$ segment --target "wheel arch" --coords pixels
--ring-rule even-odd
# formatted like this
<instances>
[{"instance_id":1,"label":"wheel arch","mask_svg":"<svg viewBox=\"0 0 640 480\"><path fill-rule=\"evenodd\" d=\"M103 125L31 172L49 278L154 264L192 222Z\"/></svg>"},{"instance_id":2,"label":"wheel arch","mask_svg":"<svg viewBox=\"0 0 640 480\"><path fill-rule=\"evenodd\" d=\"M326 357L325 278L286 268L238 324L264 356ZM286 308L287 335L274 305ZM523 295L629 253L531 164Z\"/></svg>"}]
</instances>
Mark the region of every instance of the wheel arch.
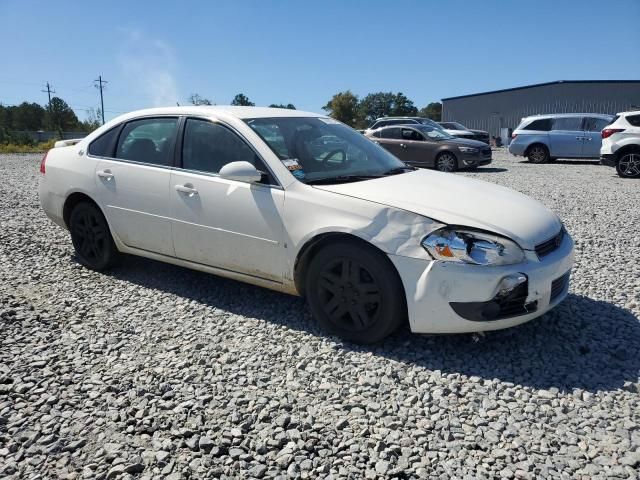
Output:
<instances>
[{"instance_id":1,"label":"wheel arch","mask_svg":"<svg viewBox=\"0 0 640 480\"><path fill-rule=\"evenodd\" d=\"M640 145L638 144L628 144L621 147L615 152L616 157L616 160L619 160L625 154L633 152L640 153Z\"/></svg>"},{"instance_id":2,"label":"wheel arch","mask_svg":"<svg viewBox=\"0 0 640 480\"><path fill-rule=\"evenodd\" d=\"M68 195L64 202L63 209L63 220L68 229L69 227L69 222L71 214L75 206L82 202L86 202L90 203L94 205L101 211L104 217L104 212L97 202L87 194L83 192L77 191ZM108 225L108 219L107 222Z\"/></svg>"},{"instance_id":3,"label":"wheel arch","mask_svg":"<svg viewBox=\"0 0 640 480\"><path fill-rule=\"evenodd\" d=\"M523 156L528 156L531 149L535 146L540 146L544 147L547 151L550 158L550 154L551 154L549 145L548 145L538 139L530 144L526 148Z\"/></svg>"},{"instance_id":4,"label":"wheel arch","mask_svg":"<svg viewBox=\"0 0 640 480\"><path fill-rule=\"evenodd\" d=\"M296 257L294 265L294 283L298 294L304 297L306 284L306 272L313 257L325 247L332 244L342 242L349 242L361 245L376 251L384 257L388 265L397 276L404 293L405 305L406 309L406 291L404 291L404 284L396 267L383 250L377 246L361 237L350 233L334 231L321 233L308 240L300 249Z\"/></svg>"}]
</instances>

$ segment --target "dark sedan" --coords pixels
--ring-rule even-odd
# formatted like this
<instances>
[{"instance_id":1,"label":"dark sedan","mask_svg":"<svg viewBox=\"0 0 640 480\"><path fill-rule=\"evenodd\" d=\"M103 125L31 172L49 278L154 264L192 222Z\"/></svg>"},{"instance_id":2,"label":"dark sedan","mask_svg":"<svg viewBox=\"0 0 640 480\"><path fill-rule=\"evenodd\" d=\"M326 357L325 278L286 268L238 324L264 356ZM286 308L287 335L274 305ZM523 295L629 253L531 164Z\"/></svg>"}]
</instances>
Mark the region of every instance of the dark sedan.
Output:
<instances>
[{"instance_id":1,"label":"dark sedan","mask_svg":"<svg viewBox=\"0 0 640 480\"><path fill-rule=\"evenodd\" d=\"M465 168L475 168L481 165L491 164L492 158L491 148L485 143L479 141L456 138L440 128L428 125L394 125L371 132L367 136L406 163L413 166L435 168L440 171L451 172Z\"/></svg>"}]
</instances>

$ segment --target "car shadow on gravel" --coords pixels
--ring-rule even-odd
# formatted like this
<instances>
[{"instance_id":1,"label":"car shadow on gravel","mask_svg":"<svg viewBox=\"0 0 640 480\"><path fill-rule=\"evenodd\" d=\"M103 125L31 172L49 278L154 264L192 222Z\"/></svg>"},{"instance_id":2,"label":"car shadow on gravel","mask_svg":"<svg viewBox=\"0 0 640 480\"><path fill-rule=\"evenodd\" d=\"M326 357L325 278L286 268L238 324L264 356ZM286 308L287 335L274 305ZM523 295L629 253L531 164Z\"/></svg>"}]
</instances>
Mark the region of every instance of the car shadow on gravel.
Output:
<instances>
[{"instance_id":1,"label":"car shadow on gravel","mask_svg":"<svg viewBox=\"0 0 640 480\"><path fill-rule=\"evenodd\" d=\"M508 171L509 170L505 168L495 167L479 167L477 168L472 170L468 170L468 172L475 173L499 173Z\"/></svg>"},{"instance_id":2,"label":"car shadow on gravel","mask_svg":"<svg viewBox=\"0 0 640 480\"><path fill-rule=\"evenodd\" d=\"M578 388L589 391L618 389L625 386L625 382L637 382L640 369L640 320L628 311L610 303L570 294L564 302L542 317L520 326L479 335L464 334L450 335L415 335L405 327L378 345L362 346L329 337L345 350L369 353L410 365L440 371L444 374L461 374L489 380L494 379L540 389L556 388L563 392ZM238 315L261 319L319 337L328 337L313 320L303 299L208 274L128 255L123 265L110 271L109 276L140 286L173 294L206 307L220 309Z\"/></svg>"}]
</instances>

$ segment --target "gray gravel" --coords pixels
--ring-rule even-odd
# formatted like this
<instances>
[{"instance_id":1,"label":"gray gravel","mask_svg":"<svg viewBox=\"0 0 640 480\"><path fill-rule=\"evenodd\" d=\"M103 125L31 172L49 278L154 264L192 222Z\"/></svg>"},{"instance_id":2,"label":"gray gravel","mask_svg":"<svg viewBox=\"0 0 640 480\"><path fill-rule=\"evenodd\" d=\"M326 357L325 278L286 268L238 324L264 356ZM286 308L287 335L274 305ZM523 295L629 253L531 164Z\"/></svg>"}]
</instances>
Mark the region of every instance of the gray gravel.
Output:
<instances>
[{"instance_id":1,"label":"gray gravel","mask_svg":"<svg viewBox=\"0 0 640 480\"><path fill-rule=\"evenodd\" d=\"M569 299L549 314L523 326L482 336L415 336L404 330L376 347L355 346L324 335L312 320L303 300L193 271L136 258L127 258L123 265L106 274L91 272L75 263L68 234L50 223L39 208L36 186L39 156L0 156L0 478L442 478L637 478L640 467L640 208L640 183L615 177L614 170L586 162L560 162L550 165L531 165L498 153L494 165L466 175L506 185L537 198L560 214L576 241L577 257Z\"/></svg>"}]
</instances>

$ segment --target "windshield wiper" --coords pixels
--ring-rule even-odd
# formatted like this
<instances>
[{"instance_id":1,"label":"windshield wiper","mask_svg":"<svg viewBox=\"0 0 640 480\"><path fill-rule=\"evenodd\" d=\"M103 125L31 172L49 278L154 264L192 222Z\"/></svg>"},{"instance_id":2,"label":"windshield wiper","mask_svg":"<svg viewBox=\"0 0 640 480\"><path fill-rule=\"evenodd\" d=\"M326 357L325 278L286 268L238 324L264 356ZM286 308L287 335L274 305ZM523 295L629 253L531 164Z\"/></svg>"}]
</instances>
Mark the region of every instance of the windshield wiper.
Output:
<instances>
[{"instance_id":1,"label":"windshield wiper","mask_svg":"<svg viewBox=\"0 0 640 480\"><path fill-rule=\"evenodd\" d=\"M412 171L416 170L416 167L408 166L410 165L404 165L406 166L398 167L394 168L387 171L382 175L386 176L393 175L402 173L406 173L406 171Z\"/></svg>"},{"instance_id":2,"label":"windshield wiper","mask_svg":"<svg viewBox=\"0 0 640 480\"><path fill-rule=\"evenodd\" d=\"M332 184L345 183L359 181L368 180L377 178L381 178L381 175L342 175L340 176L330 177L326 177L307 181L306 184L311 185Z\"/></svg>"}]
</instances>

